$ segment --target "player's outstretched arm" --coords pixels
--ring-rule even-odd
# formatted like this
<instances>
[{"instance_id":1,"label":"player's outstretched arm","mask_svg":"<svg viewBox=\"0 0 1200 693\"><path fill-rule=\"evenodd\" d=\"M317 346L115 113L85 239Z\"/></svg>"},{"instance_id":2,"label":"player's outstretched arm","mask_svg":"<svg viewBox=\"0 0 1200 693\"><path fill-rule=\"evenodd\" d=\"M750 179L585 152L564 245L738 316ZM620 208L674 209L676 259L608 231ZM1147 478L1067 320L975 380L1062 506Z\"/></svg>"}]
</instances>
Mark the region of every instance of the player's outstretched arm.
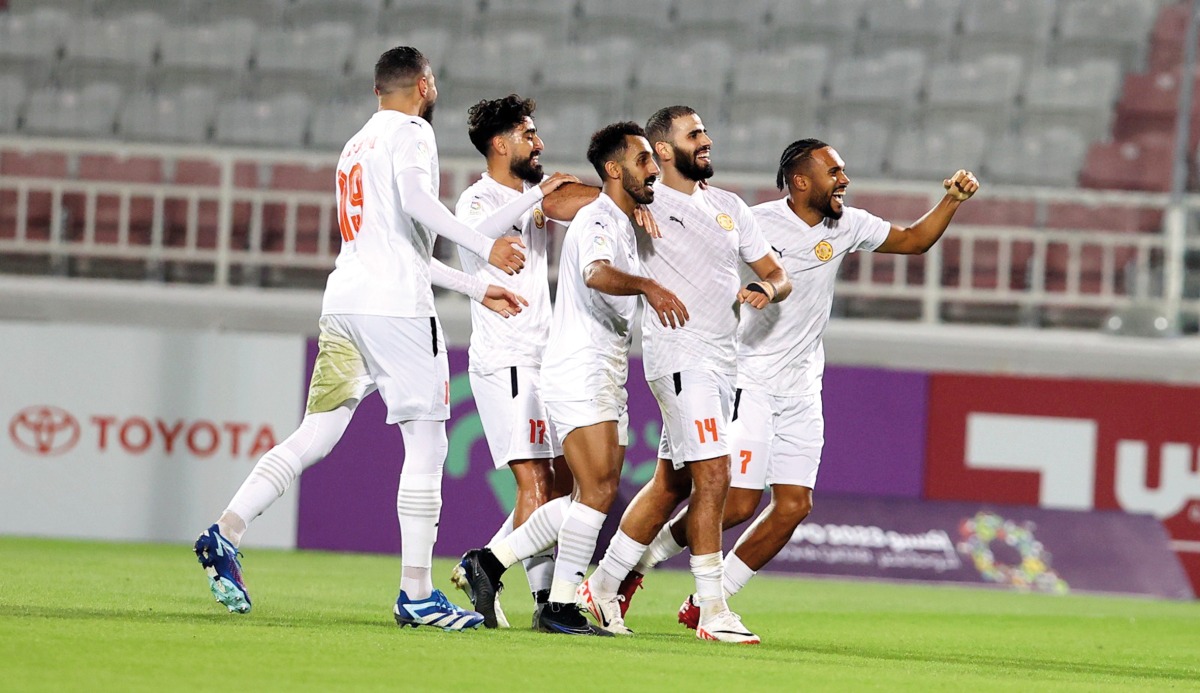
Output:
<instances>
[{"instance_id":1,"label":"player's outstretched arm","mask_svg":"<svg viewBox=\"0 0 1200 693\"><path fill-rule=\"evenodd\" d=\"M900 254L920 254L925 252L937 242L948 227L960 204L970 198L979 188L979 183L973 173L965 170L959 170L950 178L944 180L943 184L947 191L942 200L919 220L907 228L893 224L886 240L874 252Z\"/></svg>"},{"instance_id":2,"label":"player's outstretched arm","mask_svg":"<svg viewBox=\"0 0 1200 693\"><path fill-rule=\"evenodd\" d=\"M741 289L738 294L738 302L746 303L760 310L770 303L782 301L789 295L792 289L792 285L784 269L773 254L769 253L760 259L748 264L758 277L758 281L751 282Z\"/></svg>"},{"instance_id":3,"label":"player's outstretched arm","mask_svg":"<svg viewBox=\"0 0 1200 693\"><path fill-rule=\"evenodd\" d=\"M493 240L470 228L454 217L444 205L433 196L429 175L426 171L415 167L400 171L396 178L402 209L420 223L438 235L443 236L485 259L491 264L511 274L519 272L524 266L525 257L518 247L525 247L519 237L505 236Z\"/></svg>"},{"instance_id":4,"label":"player's outstretched arm","mask_svg":"<svg viewBox=\"0 0 1200 693\"><path fill-rule=\"evenodd\" d=\"M484 298L481 302L484 306L506 318L511 317L521 312L523 306L529 306L528 302L524 297L498 285L488 285Z\"/></svg>"},{"instance_id":5,"label":"player's outstretched arm","mask_svg":"<svg viewBox=\"0 0 1200 693\"><path fill-rule=\"evenodd\" d=\"M493 311L507 318L520 312L522 305L528 306L528 301L521 296L497 285L491 285L476 277L452 268L433 257L431 261L431 285L461 293L478 302Z\"/></svg>"},{"instance_id":6,"label":"player's outstretched arm","mask_svg":"<svg viewBox=\"0 0 1200 693\"><path fill-rule=\"evenodd\" d=\"M663 327L681 328L690 317L685 306L675 294L653 280L648 278L630 274L617 269L605 260L597 260L586 266L583 271L585 283L588 287L605 294L620 296L643 295L649 307L656 311Z\"/></svg>"}]
</instances>

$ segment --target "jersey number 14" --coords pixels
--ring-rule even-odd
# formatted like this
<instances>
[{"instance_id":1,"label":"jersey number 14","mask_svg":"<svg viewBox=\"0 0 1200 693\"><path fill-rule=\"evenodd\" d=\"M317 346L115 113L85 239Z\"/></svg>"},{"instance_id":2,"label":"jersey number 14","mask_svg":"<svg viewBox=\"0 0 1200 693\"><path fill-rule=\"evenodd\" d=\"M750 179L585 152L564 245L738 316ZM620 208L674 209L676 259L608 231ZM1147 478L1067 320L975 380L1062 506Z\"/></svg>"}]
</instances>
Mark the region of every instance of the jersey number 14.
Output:
<instances>
[{"instance_id":1,"label":"jersey number 14","mask_svg":"<svg viewBox=\"0 0 1200 693\"><path fill-rule=\"evenodd\" d=\"M350 168L349 172L338 171L337 175L338 189L338 219L341 235L344 241L348 242L354 240L362 224L363 187L362 180L362 165L357 163Z\"/></svg>"}]
</instances>

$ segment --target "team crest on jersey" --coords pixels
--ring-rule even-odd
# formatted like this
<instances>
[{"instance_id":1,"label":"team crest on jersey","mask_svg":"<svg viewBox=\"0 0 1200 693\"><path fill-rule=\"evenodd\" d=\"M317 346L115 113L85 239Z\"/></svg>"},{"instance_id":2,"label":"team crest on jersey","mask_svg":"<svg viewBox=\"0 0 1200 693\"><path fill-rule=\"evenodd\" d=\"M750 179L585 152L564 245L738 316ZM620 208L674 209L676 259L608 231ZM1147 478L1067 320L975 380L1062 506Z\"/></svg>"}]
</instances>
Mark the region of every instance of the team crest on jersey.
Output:
<instances>
[{"instance_id":1,"label":"team crest on jersey","mask_svg":"<svg viewBox=\"0 0 1200 693\"><path fill-rule=\"evenodd\" d=\"M540 208L535 208L533 211L533 218L535 225L538 229L544 228L545 224L545 216Z\"/></svg>"},{"instance_id":2,"label":"team crest on jersey","mask_svg":"<svg viewBox=\"0 0 1200 693\"><path fill-rule=\"evenodd\" d=\"M416 148L419 153L426 157L430 156L428 145L423 140L419 140L416 145Z\"/></svg>"},{"instance_id":3,"label":"team crest on jersey","mask_svg":"<svg viewBox=\"0 0 1200 693\"><path fill-rule=\"evenodd\" d=\"M719 213L716 218L717 223L726 231L732 231L734 228L734 222L731 216L725 213Z\"/></svg>"},{"instance_id":4,"label":"team crest on jersey","mask_svg":"<svg viewBox=\"0 0 1200 693\"><path fill-rule=\"evenodd\" d=\"M825 262L829 261L833 256L833 246L827 241L823 240L814 247L814 253L818 260Z\"/></svg>"},{"instance_id":5,"label":"team crest on jersey","mask_svg":"<svg viewBox=\"0 0 1200 693\"><path fill-rule=\"evenodd\" d=\"M605 237L599 235L595 235L593 239L593 244L598 248L604 248L608 245Z\"/></svg>"}]
</instances>

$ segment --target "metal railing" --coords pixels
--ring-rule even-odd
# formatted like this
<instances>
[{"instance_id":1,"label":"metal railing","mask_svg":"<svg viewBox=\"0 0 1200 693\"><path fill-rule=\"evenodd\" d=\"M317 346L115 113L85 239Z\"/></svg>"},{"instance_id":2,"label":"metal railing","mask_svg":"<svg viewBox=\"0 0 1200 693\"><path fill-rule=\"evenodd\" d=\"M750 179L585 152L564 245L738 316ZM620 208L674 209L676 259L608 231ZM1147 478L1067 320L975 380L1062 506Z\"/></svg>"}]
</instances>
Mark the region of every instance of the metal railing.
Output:
<instances>
[{"instance_id":1,"label":"metal railing","mask_svg":"<svg viewBox=\"0 0 1200 693\"><path fill-rule=\"evenodd\" d=\"M328 192L271 189L269 174L281 165L332 169L336 154L166 146L0 137L0 172L10 151L67 157L67 175L0 175L0 257L48 257L48 266L64 273L69 260L114 259L144 263L146 278L161 279L163 264L177 262L210 267L213 287L230 286L237 267L321 270L331 268L339 247L332 174ZM1200 258L1200 238L1185 228L1200 209L1200 195L1181 196L1174 205L1167 195L1085 190L986 186L977 198L995 206L1033 205L1030 224L992 223L978 215L969 223L956 222L944 239L924 256L909 257L862 253L848 258L839 283L839 295L846 298L902 300L914 305L920 320L931 323L943 320L947 306L1007 305L1026 310L1073 307L1110 312L1135 303L1152 303L1194 320L1200 317L1200 297L1186 294L1186 281L1166 281L1172 276L1183 277L1188 253ZM162 160L169 180L172 167L180 161L201 161L220 170L214 185L78 179L73 172L80 157L88 156L153 157ZM1053 222L1054 210L1063 206L1109 210L1113 215L1149 215L1155 222L1127 230L1102 230ZM932 207L941 196L940 180L926 184L855 180L850 195L889 197ZM442 159L442 195L449 205L480 172L480 159ZM742 193L748 201L774 196L769 174L721 174L713 182ZM238 170L256 172L261 185L238 185ZM560 167L587 175L578 163ZM551 251L551 273L556 266L557 246ZM889 211L867 208L887 218ZM892 217L899 224L914 220Z\"/></svg>"}]
</instances>

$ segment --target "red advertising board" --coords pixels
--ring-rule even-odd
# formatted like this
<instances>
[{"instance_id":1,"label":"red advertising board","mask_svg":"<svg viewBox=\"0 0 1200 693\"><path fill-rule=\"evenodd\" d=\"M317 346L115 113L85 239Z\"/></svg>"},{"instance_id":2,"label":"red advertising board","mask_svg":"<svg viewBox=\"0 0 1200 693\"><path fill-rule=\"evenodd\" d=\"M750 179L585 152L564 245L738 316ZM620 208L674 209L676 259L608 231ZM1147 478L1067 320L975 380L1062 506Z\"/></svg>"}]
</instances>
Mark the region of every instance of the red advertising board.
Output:
<instances>
[{"instance_id":1,"label":"red advertising board","mask_svg":"<svg viewBox=\"0 0 1200 693\"><path fill-rule=\"evenodd\" d=\"M931 377L925 494L930 499L996 502L1075 510L1111 510L1151 514L1163 522L1196 590L1200 592L1200 388L1126 382L936 374Z\"/></svg>"}]
</instances>

